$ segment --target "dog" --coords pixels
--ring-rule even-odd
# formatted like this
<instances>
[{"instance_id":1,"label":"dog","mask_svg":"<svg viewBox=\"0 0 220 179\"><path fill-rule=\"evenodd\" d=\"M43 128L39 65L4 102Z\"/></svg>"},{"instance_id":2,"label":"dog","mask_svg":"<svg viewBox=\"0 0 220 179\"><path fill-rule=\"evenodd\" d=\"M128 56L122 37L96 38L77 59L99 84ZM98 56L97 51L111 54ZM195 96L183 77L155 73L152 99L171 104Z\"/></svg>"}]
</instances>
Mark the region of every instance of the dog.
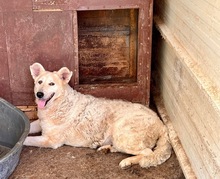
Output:
<instances>
[{"instance_id":1,"label":"dog","mask_svg":"<svg viewBox=\"0 0 220 179\"><path fill-rule=\"evenodd\" d=\"M30 133L36 133L41 132L41 136L28 136L24 142L25 146L45 147L55 149L64 145L68 145L76 147L87 147L99 150L108 150L111 152L120 152L133 155L122 160L118 165L123 169L127 168L138 163L141 167L146 168L159 165L166 161L171 155L171 146L169 140L167 128L160 119L155 112L143 105L137 103L133 103L117 99L113 100L102 98L97 98L93 96L81 94L68 85L73 73L68 68L63 67L58 71L50 72L45 70L43 66L39 63L35 63L29 67L35 84L34 91L38 108L38 119L31 123L30 129Z\"/></svg>"}]
</instances>

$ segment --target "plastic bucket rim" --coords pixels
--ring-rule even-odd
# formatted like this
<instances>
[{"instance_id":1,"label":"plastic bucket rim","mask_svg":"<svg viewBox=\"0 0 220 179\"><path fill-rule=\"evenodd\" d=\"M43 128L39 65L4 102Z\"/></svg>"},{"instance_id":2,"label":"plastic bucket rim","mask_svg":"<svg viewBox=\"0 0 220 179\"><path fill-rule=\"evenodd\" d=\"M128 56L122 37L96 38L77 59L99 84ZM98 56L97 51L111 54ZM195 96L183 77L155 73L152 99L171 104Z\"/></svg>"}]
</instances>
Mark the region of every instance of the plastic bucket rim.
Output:
<instances>
[{"instance_id":1,"label":"plastic bucket rim","mask_svg":"<svg viewBox=\"0 0 220 179\"><path fill-rule=\"evenodd\" d=\"M0 101L2 101L5 105L11 109L12 109L21 116L24 122L24 130L21 136L14 146L15 147L11 148L9 152L5 155L0 158L0 161L3 162L10 156L15 153L21 149L22 149L23 143L25 139L28 135L30 128L30 123L28 117L19 109L4 99L0 97Z\"/></svg>"}]
</instances>

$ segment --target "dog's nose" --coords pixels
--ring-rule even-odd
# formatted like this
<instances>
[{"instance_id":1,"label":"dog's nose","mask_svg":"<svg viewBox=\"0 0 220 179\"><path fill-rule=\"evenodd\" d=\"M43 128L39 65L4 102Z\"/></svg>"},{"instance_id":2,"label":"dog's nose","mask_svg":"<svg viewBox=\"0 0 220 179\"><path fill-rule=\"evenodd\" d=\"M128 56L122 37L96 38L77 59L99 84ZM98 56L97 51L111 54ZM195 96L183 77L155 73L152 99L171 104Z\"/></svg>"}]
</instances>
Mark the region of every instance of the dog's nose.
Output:
<instances>
[{"instance_id":1,"label":"dog's nose","mask_svg":"<svg viewBox=\"0 0 220 179\"><path fill-rule=\"evenodd\" d=\"M44 94L43 92L37 92L37 94L36 94L38 98L43 98Z\"/></svg>"}]
</instances>

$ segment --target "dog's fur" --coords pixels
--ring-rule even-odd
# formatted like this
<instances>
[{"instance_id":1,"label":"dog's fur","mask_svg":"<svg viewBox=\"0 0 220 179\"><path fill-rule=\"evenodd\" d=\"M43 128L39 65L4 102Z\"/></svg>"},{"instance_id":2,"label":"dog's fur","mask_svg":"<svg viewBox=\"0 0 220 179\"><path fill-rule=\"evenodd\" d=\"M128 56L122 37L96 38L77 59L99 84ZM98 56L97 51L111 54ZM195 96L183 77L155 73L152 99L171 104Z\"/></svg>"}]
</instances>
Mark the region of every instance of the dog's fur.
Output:
<instances>
[{"instance_id":1,"label":"dog's fur","mask_svg":"<svg viewBox=\"0 0 220 179\"><path fill-rule=\"evenodd\" d=\"M83 147L98 148L98 150L108 149L112 152L121 152L134 155L123 160L119 164L121 168L126 168L134 164L138 164L142 167L147 168L151 166L156 166L166 161L171 156L171 147L168 138L167 130L163 123L153 111L143 105L127 102L120 100L110 100L102 98L98 98L88 95L84 95L72 89L68 84L73 73L68 68L64 67L57 71L53 72L45 71L44 67L38 63L34 63L30 68L31 74L35 82L34 90L36 97L36 102L38 105L38 115L39 119L31 123L30 133L42 132L42 136L28 136L23 145L42 147L49 147L55 149L65 144L77 147Z\"/></svg>"}]
</instances>

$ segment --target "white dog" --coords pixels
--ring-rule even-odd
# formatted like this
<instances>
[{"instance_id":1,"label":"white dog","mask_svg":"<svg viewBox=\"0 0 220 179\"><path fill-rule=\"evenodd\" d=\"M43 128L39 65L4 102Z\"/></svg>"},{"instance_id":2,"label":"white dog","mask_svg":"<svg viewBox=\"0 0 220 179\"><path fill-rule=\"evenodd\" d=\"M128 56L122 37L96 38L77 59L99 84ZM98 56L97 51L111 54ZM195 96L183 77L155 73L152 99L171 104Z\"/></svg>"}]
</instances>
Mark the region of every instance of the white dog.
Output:
<instances>
[{"instance_id":1,"label":"white dog","mask_svg":"<svg viewBox=\"0 0 220 179\"><path fill-rule=\"evenodd\" d=\"M42 136L28 136L23 145L42 147L49 147L55 149L63 145L68 145L78 147L82 147L99 148L97 150L108 149L112 152L121 152L134 155L123 160L119 164L121 168L126 168L134 164L138 164L142 167L156 166L166 161L171 156L171 147L168 138L167 129L157 115L150 109L140 104L136 104L119 100L110 100L102 98L96 98L90 95L84 95L72 89L68 84L73 73L68 68L64 67L57 71L53 72L45 71L44 67L38 63L34 63L30 68L32 77L35 81L34 91L36 96L36 102L38 106L38 115L39 119L31 123L30 133L42 132Z\"/></svg>"}]
</instances>

